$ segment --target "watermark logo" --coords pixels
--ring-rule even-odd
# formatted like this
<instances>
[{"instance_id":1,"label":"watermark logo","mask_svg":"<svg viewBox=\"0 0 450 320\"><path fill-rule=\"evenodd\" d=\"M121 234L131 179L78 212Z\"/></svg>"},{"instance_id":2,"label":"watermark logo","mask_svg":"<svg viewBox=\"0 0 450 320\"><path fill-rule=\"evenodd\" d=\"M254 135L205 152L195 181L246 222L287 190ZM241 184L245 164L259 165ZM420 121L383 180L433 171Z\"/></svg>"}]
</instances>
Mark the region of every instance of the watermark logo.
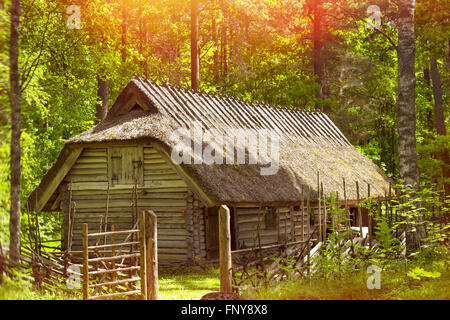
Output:
<instances>
[{"instance_id":1,"label":"watermark logo","mask_svg":"<svg viewBox=\"0 0 450 320\"><path fill-rule=\"evenodd\" d=\"M66 13L70 15L67 20L66 24L68 29L72 30L75 29L80 29L81 27L81 11L79 6L77 5L71 5L67 7Z\"/></svg>"},{"instance_id":2,"label":"watermark logo","mask_svg":"<svg viewBox=\"0 0 450 320\"><path fill-rule=\"evenodd\" d=\"M376 289L380 289L381 287L381 268L376 265L370 265L367 269L367 274L371 274L368 278L366 282L367 288L370 290Z\"/></svg>"},{"instance_id":3,"label":"watermark logo","mask_svg":"<svg viewBox=\"0 0 450 320\"><path fill-rule=\"evenodd\" d=\"M381 10L379 6L375 5L370 5L367 9L367 13L369 16L368 20L367 18L368 27L371 29L375 29L380 30L381 26Z\"/></svg>"},{"instance_id":4,"label":"watermark logo","mask_svg":"<svg viewBox=\"0 0 450 320\"><path fill-rule=\"evenodd\" d=\"M69 276L66 282L68 289L80 289L81 287L81 280L80 273L81 275L80 267L76 265L70 265L67 270L67 272Z\"/></svg>"},{"instance_id":5,"label":"watermark logo","mask_svg":"<svg viewBox=\"0 0 450 320\"><path fill-rule=\"evenodd\" d=\"M218 164L227 164L231 165L236 164L251 164L265 166L260 168L260 175L273 175L277 173L279 169L279 145L280 137L278 133L270 130L230 129L227 133L223 133L216 129L211 129L205 130L200 122L194 122L190 130L186 128L179 128L172 133L171 138L175 145L172 151L171 156L173 161L178 164L205 164L209 165Z\"/></svg>"}]
</instances>

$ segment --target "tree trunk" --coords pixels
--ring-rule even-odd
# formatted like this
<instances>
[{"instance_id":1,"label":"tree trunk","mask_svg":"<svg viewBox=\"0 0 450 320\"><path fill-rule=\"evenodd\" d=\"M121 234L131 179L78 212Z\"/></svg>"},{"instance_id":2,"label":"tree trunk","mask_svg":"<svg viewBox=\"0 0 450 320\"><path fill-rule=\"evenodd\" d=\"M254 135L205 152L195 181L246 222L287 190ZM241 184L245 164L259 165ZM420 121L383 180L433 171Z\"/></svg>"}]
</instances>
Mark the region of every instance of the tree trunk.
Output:
<instances>
[{"instance_id":1,"label":"tree trunk","mask_svg":"<svg viewBox=\"0 0 450 320\"><path fill-rule=\"evenodd\" d=\"M228 20L229 10L227 2L222 0L220 4L223 16L223 18L221 28L221 55L222 75L222 79L225 80L228 76Z\"/></svg>"},{"instance_id":2,"label":"tree trunk","mask_svg":"<svg viewBox=\"0 0 450 320\"><path fill-rule=\"evenodd\" d=\"M319 86L319 92L316 98L323 99L323 65L321 57L322 53L321 27L321 16L319 10L318 4L316 4L313 10L314 17L313 20L313 61L314 73L317 78L317 82Z\"/></svg>"},{"instance_id":3,"label":"tree trunk","mask_svg":"<svg viewBox=\"0 0 450 320\"><path fill-rule=\"evenodd\" d=\"M200 61L199 38L199 0L191 0L191 86L193 90L197 91L199 88L199 75Z\"/></svg>"},{"instance_id":4,"label":"tree trunk","mask_svg":"<svg viewBox=\"0 0 450 320\"><path fill-rule=\"evenodd\" d=\"M224 23L222 27L222 39L221 44L222 48L221 52L222 52L223 74L221 78L226 79L228 75L228 57L227 38L227 27L225 23Z\"/></svg>"},{"instance_id":5,"label":"tree trunk","mask_svg":"<svg viewBox=\"0 0 450 320\"><path fill-rule=\"evenodd\" d=\"M328 91L326 87L325 74L324 47L323 32L324 16L323 12L322 1L315 1L309 5L311 5L310 9L312 14L312 29L313 51L312 55L314 74L316 77L316 81L319 87L319 91L317 95L317 99L326 99ZM320 102L316 104L316 108L320 109L324 112L330 112L330 106L321 104Z\"/></svg>"},{"instance_id":6,"label":"tree trunk","mask_svg":"<svg viewBox=\"0 0 450 320\"><path fill-rule=\"evenodd\" d=\"M415 33L414 24L415 0L399 0L399 7L398 30L398 46L397 50L398 62L398 97L397 106L398 118L397 122L398 138L398 147L400 178L403 180L403 183L412 187L414 192L419 190L420 186L418 164L418 159L416 147L416 105L415 101L416 97L415 60ZM407 241L409 247L419 247L421 239L425 236L423 228L418 226L415 233L411 231L407 232ZM408 213L407 218L408 225L410 228L413 219ZM421 218L417 216L416 221L421 223ZM404 209L411 212L409 208Z\"/></svg>"},{"instance_id":7,"label":"tree trunk","mask_svg":"<svg viewBox=\"0 0 450 320\"><path fill-rule=\"evenodd\" d=\"M20 88L18 63L19 49L18 45L19 35L20 11L20 0L12 0L11 9L10 55L10 93L11 115L11 126L12 130L11 137L11 160L10 164L11 176L11 196L10 219L10 258L12 262L19 263L20 259L20 236L21 232L20 225L20 216L21 166L21 147L20 143L21 131L21 114L20 101L21 97Z\"/></svg>"},{"instance_id":8,"label":"tree trunk","mask_svg":"<svg viewBox=\"0 0 450 320\"><path fill-rule=\"evenodd\" d=\"M121 30L122 28L121 41L122 46L121 53L122 61L125 62L127 57L127 52L126 48L127 44L127 9L125 5L125 3L123 3L122 6L122 19Z\"/></svg>"},{"instance_id":9,"label":"tree trunk","mask_svg":"<svg viewBox=\"0 0 450 320\"><path fill-rule=\"evenodd\" d=\"M214 44L214 74L215 84L219 83L220 79L219 60L218 44L217 31L217 27L216 20L215 16L213 16L212 21L212 40Z\"/></svg>"},{"instance_id":10,"label":"tree trunk","mask_svg":"<svg viewBox=\"0 0 450 320\"><path fill-rule=\"evenodd\" d=\"M109 80L107 79L102 75L97 75L98 86L98 90L97 94L100 99L99 103L96 106L96 116L98 120L98 122L103 121L106 116L108 108L109 88Z\"/></svg>"},{"instance_id":11,"label":"tree trunk","mask_svg":"<svg viewBox=\"0 0 450 320\"><path fill-rule=\"evenodd\" d=\"M436 59L433 56L430 61L430 71L432 80L434 101L435 125L437 134L442 136L446 136L445 115L444 117L443 100L440 76ZM444 164L443 168L444 188L446 196L450 195L450 185L447 181L447 179L450 179L450 162L449 153L447 148L440 153L440 157Z\"/></svg>"},{"instance_id":12,"label":"tree trunk","mask_svg":"<svg viewBox=\"0 0 450 320\"><path fill-rule=\"evenodd\" d=\"M398 129L399 159L400 175L404 182L417 190L419 186L419 176L417 160L416 141L416 107L415 100L416 96L415 59L414 20L414 0L401 0L399 5L398 48L398 121L397 125Z\"/></svg>"}]
</instances>

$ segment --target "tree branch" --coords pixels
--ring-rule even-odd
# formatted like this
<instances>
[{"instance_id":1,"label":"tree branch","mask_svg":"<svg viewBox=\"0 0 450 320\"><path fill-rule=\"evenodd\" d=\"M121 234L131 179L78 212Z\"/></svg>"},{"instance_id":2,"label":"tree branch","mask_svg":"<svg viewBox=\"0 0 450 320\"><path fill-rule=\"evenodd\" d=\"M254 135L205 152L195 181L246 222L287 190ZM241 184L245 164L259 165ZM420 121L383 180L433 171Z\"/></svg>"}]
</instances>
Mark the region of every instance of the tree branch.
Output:
<instances>
[{"instance_id":1,"label":"tree branch","mask_svg":"<svg viewBox=\"0 0 450 320\"><path fill-rule=\"evenodd\" d=\"M392 39L392 38L379 28L376 28L378 27L372 25L371 23L364 19L356 16L350 11L348 10L338 3L334 3L350 16L353 20L362 22L372 27L377 32L385 37L392 45L397 51L398 47Z\"/></svg>"}]
</instances>

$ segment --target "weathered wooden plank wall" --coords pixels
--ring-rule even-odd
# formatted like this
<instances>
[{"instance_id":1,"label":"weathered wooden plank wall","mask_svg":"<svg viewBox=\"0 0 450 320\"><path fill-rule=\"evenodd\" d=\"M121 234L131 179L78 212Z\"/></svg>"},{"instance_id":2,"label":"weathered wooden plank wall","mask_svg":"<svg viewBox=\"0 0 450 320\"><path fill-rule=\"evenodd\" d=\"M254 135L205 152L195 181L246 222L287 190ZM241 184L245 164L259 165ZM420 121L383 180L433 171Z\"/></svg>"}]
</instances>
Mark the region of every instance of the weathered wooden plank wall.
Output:
<instances>
[{"instance_id":1,"label":"weathered wooden plank wall","mask_svg":"<svg viewBox=\"0 0 450 320\"><path fill-rule=\"evenodd\" d=\"M82 249L81 224L89 223L89 230L99 230L101 218L105 214L108 201L108 225L115 225L116 230L131 229L133 222L133 215L136 211L134 202L137 201L137 212L144 210L152 210L157 214L158 228L158 255L161 262L165 260L186 260L188 252L186 220L186 214L188 195L188 187L175 171L152 146L143 146L143 164L144 186L137 186L136 196L133 191L134 185L122 186L110 186L108 191L108 153L107 148L85 148L66 178L72 189L72 201L75 206L75 222L74 226L72 250L77 251ZM195 226L193 230L193 246L195 255L200 255L205 248L204 241L204 224L200 223L203 217L197 200L192 198L193 210L193 221ZM124 240L118 236L116 241Z\"/></svg>"},{"instance_id":2,"label":"weathered wooden plank wall","mask_svg":"<svg viewBox=\"0 0 450 320\"><path fill-rule=\"evenodd\" d=\"M100 230L100 222L108 206L108 225L115 225L116 230L125 230L133 227L133 219L137 219L137 213L143 210L152 210L157 214L158 228L158 254L160 262L169 261L190 261L206 259L205 214L205 207L198 197L189 190L187 185L179 176L172 166L166 162L157 150L149 144L135 149L142 153L137 159L143 159L143 184L139 182L134 195L134 185L112 185L108 175L108 148L85 148L65 179L66 188L61 207L67 215L68 199L72 199L72 205L75 209L72 251L82 251L82 223L89 223L89 230ZM253 207L234 207L235 216L234 221L236 248L254 247L257 227L260 223L261 245L298 241L307 238L313 228L310 224L310 218L306 205L303 211L301 206L275 207L276 227L266 228L264 218L265 208ZM315 211L314 225L318 223L317 214L317 205L311 205ZM123 241L122 237L118 236L116 241ZM68 196L71 188L71 197Z\"/></svg>"},{"instance_id":3,"label":"weathered wooden plank wall","mask_svg":"<svg viewBox=\"0 0 450 320\"><path fill-rule=\"evenodd\" d=\"M261 246L279 243L299 241L307 238L314 228L313 226L318 223L316 218L313 225L310 225L310 216L306 209L304 210L302 223L302 212L301 207L276 207L275 212L277 219L277 227L270 229L266 228L264 218L265 208L255 207L236 207L236 217L238 249L249 248L259 245L255 241L259 223L260 227ZM315 217L317 217L318 208L312 208Z\"/></svg>"}]
</instances>

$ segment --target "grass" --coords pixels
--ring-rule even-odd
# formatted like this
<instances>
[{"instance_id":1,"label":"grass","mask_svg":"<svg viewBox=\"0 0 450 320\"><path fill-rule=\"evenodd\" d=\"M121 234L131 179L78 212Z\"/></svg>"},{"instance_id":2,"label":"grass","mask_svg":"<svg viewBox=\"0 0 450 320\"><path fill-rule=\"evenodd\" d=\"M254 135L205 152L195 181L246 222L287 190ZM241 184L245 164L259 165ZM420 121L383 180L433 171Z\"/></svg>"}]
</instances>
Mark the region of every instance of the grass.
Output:
<instances>
[{"instance_id":1,"label":"grass","mask_svg":"<svg viewBox=\"0 0 450 320\"><path fill-rule=\"evenodd\" d=\"M78 299L82 296L79 291L75 291L71 292L62 288L54 288L53 292L46 290L37 290L28 280L22 279L25 274L24 272L11 271L16 274L11 278L7 276L3 276L1 279L0 290L0 300L71 300Z\"/></svg>"},{"instance_id":2,"label":"grass","mask_svg":"<svg viewBox=\"0 0 450 320\"><path fill-rule=\"evenodd\" d=\"M219 275L219 269L211 267L203 270L181 269L161 270L159 273L159 300L198 300L205 294L212 291L218 291L220 286ZM72 293L56 288L55 292L51 293L47 291L38 291L27 281L18 276L11 279L4 275L2 284L0 286L0 300L69 300L82 298L80 290L74 291Z\"/></svg>"},{"instance_id":3,"label":"grass","mask_svg":"<svg viewBox=\"0 0 450 320\"><path fill-rule=\"evenodd\" d=\"M418 280L410 278L404 274L394 273L390 273L385 276L381 275L381 288L369 290L366 285L368 274L363 272L356 272L352 278L345 280L327 280L323 279L305 280L288 281L269 287L249 290L243 294L244 298L254 300L450 300L450 273L447 269L439 278L433 279L423 278Z\"/></svg>"},{"instance_id":4,"label":"grass","mask_svg":"<svg viewBox=\"0 0 450 320\"><path fill-rule=\"evenodd\" d=\"M164 300L197 300L206 293L213 291L218 291L220 287L219 274L219 269L211 267L209 269L203 270L181 269L163 270L159 272L159 299Z\"/></svg>"},{"instance_id":5,"label":"grass","mask_svg":"<svg viewBox=\"0 0 450 320\"><path fill-rule=\"evenodd\" d=\"M366 284L369 274L355 269L348 273L340 273L341 279L325 279L324 277L331 278L327 272L322 277L316 276L311 279L305 279L291 280L270 285L266 287L254 288L242 293L243 298L249 300L426 300L431 299L450 300L450 269L442 263L425 268L439 270L438 275L431 277L422 272L416 272L417 276L408 275L405 267L391 268L381 272L381 288L369 290ZM159 270L159 300L197 300L206 293L219 290L220 285L218 268L209 267L201 269L184 268ZM46 291L37 291L27 280L23 280L23 274L13 278L3 276L3 282L0 286L0 300L58 300L81 299L81 290L71 292L57 287L53 294ZM411 265L406 269L413 270L415 266Z\"/></svg>"},{"instance_id":6,"label":"grass","mask_svg":"<svg viewBox=\"0 0 450 320\"><path fill-rule=\"evenodd\" d=\"M327 280L323 279L287 281L264 288L253 289L243 293L243 298L250 300L426 300L431 299L450 300L450 272L446 271L437 279L413 279L404 275L392 274L381 278L381 288L370 290L366 288L367 273L355 273L353 278L345 280ZM159 300L197 300L206 293L219 290L219 271L216 267L203 270L177 269L159 271ZM11 279L3 276L3 282L0 286L0 300L60 300L81 299L81 294L77 292L70 294L59 291L52 293L45 291L37 291L25 280Z\"/></svg>"}]
</instances>

